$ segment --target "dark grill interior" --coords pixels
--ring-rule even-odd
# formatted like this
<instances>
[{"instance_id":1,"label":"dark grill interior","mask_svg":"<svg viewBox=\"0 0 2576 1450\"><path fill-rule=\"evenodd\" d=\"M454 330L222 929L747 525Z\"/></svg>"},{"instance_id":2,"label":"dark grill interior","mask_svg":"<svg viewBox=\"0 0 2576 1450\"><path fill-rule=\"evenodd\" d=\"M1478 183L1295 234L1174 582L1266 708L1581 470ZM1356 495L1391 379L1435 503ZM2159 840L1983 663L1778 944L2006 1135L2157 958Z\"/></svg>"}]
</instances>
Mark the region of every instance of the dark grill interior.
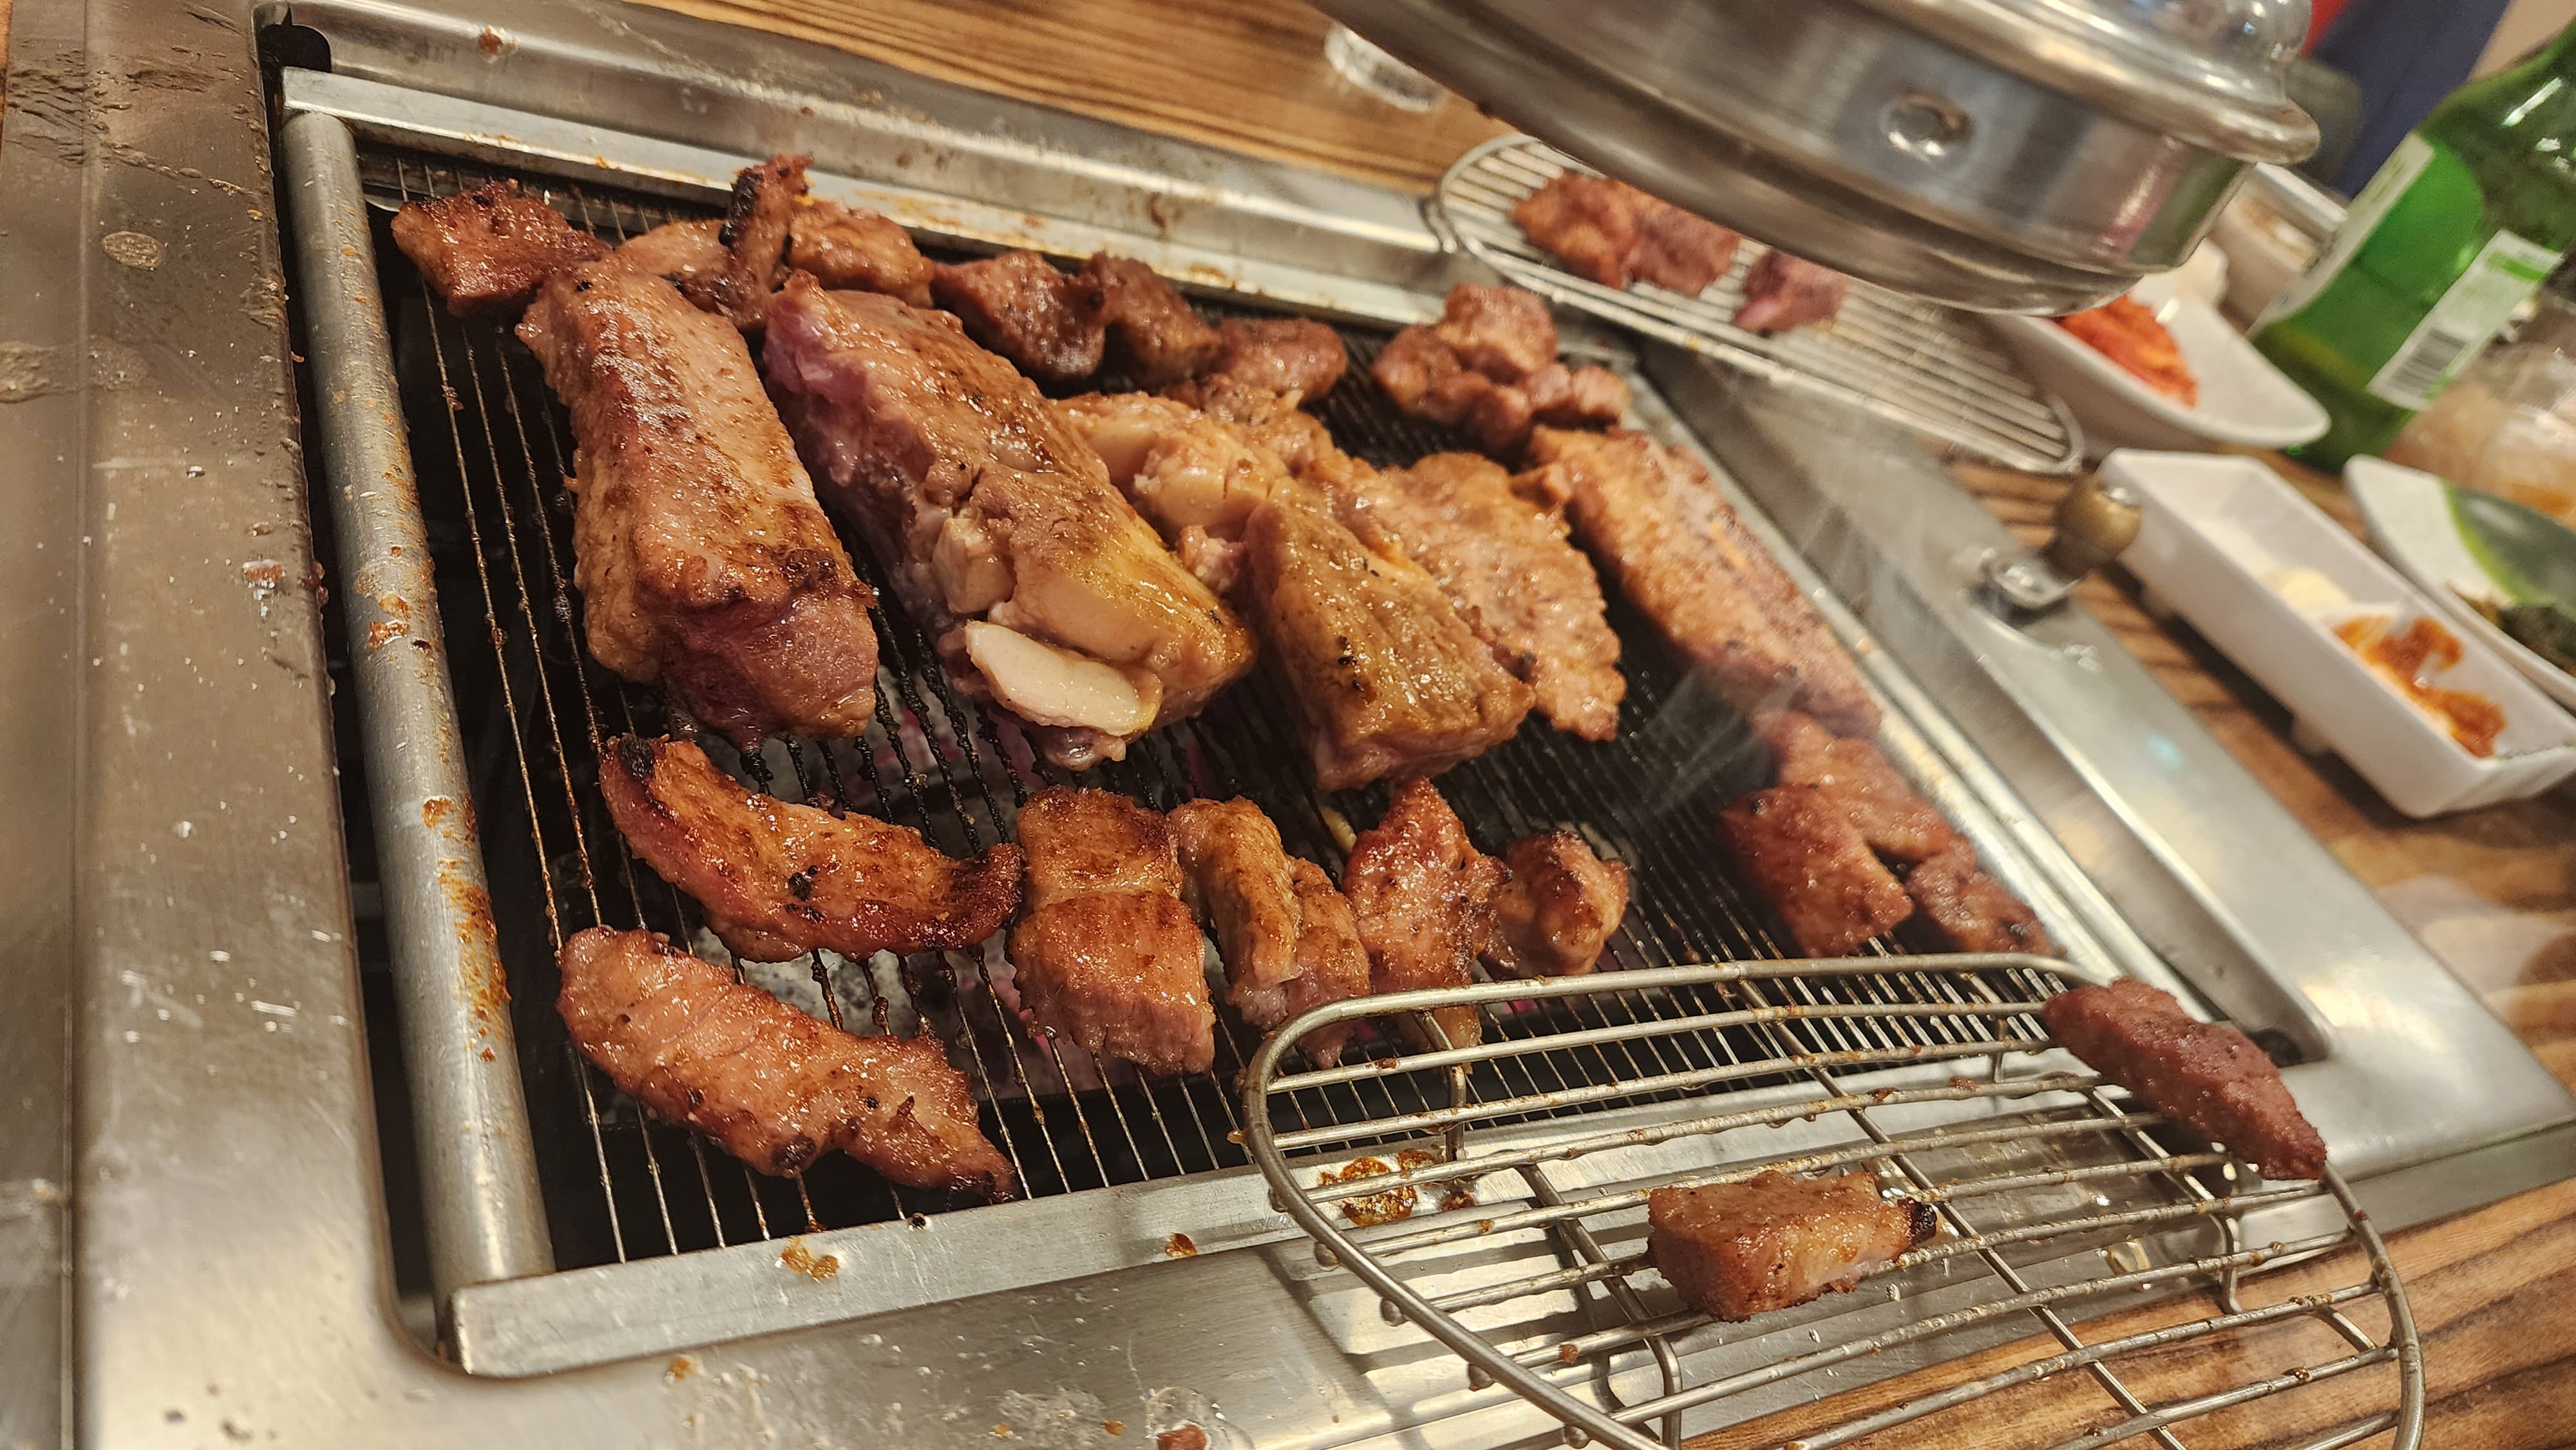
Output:
<instances>
[{"instance_id":1,"label":"dark grill interior","mask_svg":"<svg viewBox=\"0 0 2576 1450\"><path fill-rule=\"evenodd\" d=\"M571 550L573 437L533 358L499 322L450 319L386 237L379 213L377 251L440 597L556 1254L568 1268L966 1207L942 1194L892 1189L871 1172L834 1156L796 1180L759 1178L686 1132L651 1122L572 1051L552 1007L558 944L588 925L648 926L723 961L694 904L628 858L595 790L600 748L619 734L668 729L659 691L613 678L582 647ZM1489 852L1528 832L1567 825L1633 868L1635 902L1603 968L1783 956L1763 908L1723 862L1711 814L1765 769L1738 716L1696 687L1646 625L1612 595L1629 687L1617 742L1597 746L1554 733L1535 715L1510 744L1441 777L1440 786ZM934 1032L986 1102L986 1127L1036 1196L1244 1165L1234 1082L1257 1040L1224 1011L1216 1075L1156 1081L1031 1037L1006 1008L1008 966L995 942L985 952L750 967L750 978L857 1031ZM744 760L708 736L716 759L778 795L860 810L918 828L949 852L968 853L998 839L1030 791L1073 778L1037 761L1016 727L955 696L908 618L878 610L883 663L875 727L859 742L774 742ZM1386 790L1317 794L1274 684L1259 676L1082 779L1164 809L1192 796L1248 796L1272 815L1290 849L1338 873L1348 832L1378 818ZM1496 1098L1772 1057L1777 1046L1706 1033L1515 1057L1468 1087ZM1461 444L1388 409L1363 371L1385 333L1345 327L1354 372L1319 410L1344 448L1383 467ZM1713 1011L1713 997L1629 991L1493 1014L1487 1034L1514 1037ZM1446 1083L1400 1080L1304 1091L1272 1104L1281 1129L1376 1118L1445 1102ZM636 196L524 180L577 221L618 238L682 214ZM378 152L365 158L370 195L382 205L477 184L488 176L441 160ZM1956 1002L1940 980L1890 965L1888 973L1818 982L1808 1000ZM1886 1024L1921 1041L1959 1041L1994 1028L1927 1016Z\"/></svg>"}]
</instances>

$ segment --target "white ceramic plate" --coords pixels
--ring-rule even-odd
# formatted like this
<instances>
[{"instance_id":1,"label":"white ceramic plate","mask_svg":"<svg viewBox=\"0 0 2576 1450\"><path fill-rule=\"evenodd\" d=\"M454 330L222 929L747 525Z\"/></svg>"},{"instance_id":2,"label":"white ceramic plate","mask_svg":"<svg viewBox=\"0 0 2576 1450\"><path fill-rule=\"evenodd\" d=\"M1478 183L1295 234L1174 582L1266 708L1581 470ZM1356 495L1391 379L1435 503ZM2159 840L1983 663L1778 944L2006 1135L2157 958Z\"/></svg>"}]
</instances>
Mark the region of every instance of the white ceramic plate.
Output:
<instances>
[{"instance_id":1,"label":"white ceramic plate","mask_svg":"<svg viewBox=\"0 0 2576 1450\"><path fill-rule=\"evenodd\" d=\"M2154 310L2174 337L2198 383L2198 404L2189 407L2161 394L2050 319L2001 315L1988 319L2042 386L2062 397L2085 430L2088 452L2097 455L2116 447L2211 452L2225 447L2278 448L2313 441L2330 425L2324 409L2264 359L2213 307L2181 292L2169 274L2142 280L2129 295Z\"/></svg>"},{"instance_id":2,"label":"white ceramic plate","mask_svg":"<svg viewBox=\"0 0 2576 1450\"><path fill-rule=\"evenodd\" d=\"M2376 547L2435 601L2446 617L2503 657L2560 704L2576 709L2576 678L2512 638L2464 600L2463 594L2520 603L2527 587L2520 581L2498 578L2465 539L2451 501L2451 486L2437 476L2370 457L2357 457L2347 462L2346 485L2364 517Z\"/></svg>"}]
</instances>

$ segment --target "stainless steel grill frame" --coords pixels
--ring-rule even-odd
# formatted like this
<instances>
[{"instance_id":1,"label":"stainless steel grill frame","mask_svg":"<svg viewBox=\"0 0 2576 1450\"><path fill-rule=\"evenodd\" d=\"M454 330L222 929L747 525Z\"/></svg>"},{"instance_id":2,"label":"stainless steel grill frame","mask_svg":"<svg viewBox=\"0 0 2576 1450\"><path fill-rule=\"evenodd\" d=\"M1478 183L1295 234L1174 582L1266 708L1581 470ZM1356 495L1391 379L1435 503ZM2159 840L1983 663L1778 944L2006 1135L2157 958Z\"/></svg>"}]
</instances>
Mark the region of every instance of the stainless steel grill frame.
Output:
<instances>
[{"instance_id":1,"label":"stainless steel grill frame","mask_svg":"<svg viewBox=\"0 0 2576 1450\"><path fill-rule=\"evenodd\" d=\"M2081 432L2062 402L2040 390L1975 317L1857 280L1834 323L1767 337L1733 326L1746 275L1766 247L1747 238L1727 273L1694 298L1641 281L1622 291L1572 274L1532 242L1511 218L1512 207L1564 171L1592 169L1529 136L1505 136L1483 143L1454 162L1438 183L1432 216L1465 250L1531 291L1655 338L1690 349L1777 384L1858 407L1996 463L2043 473L2071 473L2082 461Z\"/></svg>"},{"instance_id":2,"label":"stainless steel grill frame","mask_svg":"<svg viewBox=\"0 0 2576 1450\"><path fill-rule=\"evenodd\" d=\"M1793 961L1673 968L1631 974L1616 986L1587 977L1398 994L1380 1008L1578 999L1606 991L1668 993L1691 1009L1673 1020L1547 1040L1510 1039L1283 1074L1299 1037L1356 1014L1348 1003L1311 1010L1263 1045L1244 1090L1253 1151L1278 1205L1314 1238L1321 1261L1346 1266L1380 1295L1389 1320L1413 1323L1467 1360L1470 1383L1504 1382L1563 1421L1569 1445L1595 1437L1628 1450L1681 1446L1684 1412L1908 1346L2025 1315L2064 1351L1798 1436L1795 1450L1822 1450L1967 1405L1996 1390L2074 1369L2091 1376L2125 1414L2115 1424L2068 1436L2056 1450L2090 1450L2138 1436L2184 1450L2174 1427L2203 1415L2385 1364L2397 1367L2395 1404L2305 1442L2320 1450L2391 1432L2395 1450L2419 1444L2424 1406L2421 1345L2385 1246L2341 1179L2247 1187L2254 1175L2223 1152L2168 1149L2172 1124L2053 1048L2036 1011L2049 995L2086 979L2060 962L2010 954L1881 961ZM1911 1288L1918 1307L1891 1326L1856 1313L1864 1333L1762 1362L1684 1369L1737 1334L1776 1332L1777 1313L1738 1330L1681 1306L1654 1279L1641 1239L1647 1189L1744 1181L1761 1172L1849 1172L1861 1168L1936 1209L1946 1232L1863 1282L1895 1304ZM2305 1316L2327 1327L2345 1351L2182 1401L2150 1405L2118 1373L2122 1357ZM1270 1097L1377 1077L1488 1070L1509 1084L1518 1068L1519 1087L1498 1098L1461 1090L1448 1107L1394 1118L1278 1133L1262 1107ZM1546 1059L1589 1047L1722 1031L1750 1031L1767 1051L1727 1065L1572 1089L1539 1082ZM1565 1106L1695 1092L1770 1071L1806 1086L1758 1104L1694 1096L1650 1128L1489 1133ZM2152 1331L2088 1342L2067 1319L2070 1307L2118 1293L2181 1287L2212 1295L2216 1312ZM1778 1152L1737 1144L1706 1165L1679 1169L1655 1147L1838 1114L1857 1132L1835 1147ZM2264 1272L2352 1246L2362 1250L2363 1280L2247 1305ZM2249 1238L2246 1214L2324 1201L2341 1222L2285 1241ZM2214 1227L2217 1244L2151 1257L2128 1237L2194 1221ZM1991 1277L1962 1304L1937 1270L1972 1257ZM2388 1317L2385 1334L2364 1329L2346 1308L2375 1299ZM1934 1103L1974 1109L1927 1123L1907 1110ZM2087 1250L2101 1254L2107 1273L2066 1267ZM1783 1314L1811 1324L1831 1297ZM1455 1249L1484 1245L1483 1260L1461 1267ZM1501 1210L1484 1185L1509 1175Z\"/></svg>"}]
</instances>

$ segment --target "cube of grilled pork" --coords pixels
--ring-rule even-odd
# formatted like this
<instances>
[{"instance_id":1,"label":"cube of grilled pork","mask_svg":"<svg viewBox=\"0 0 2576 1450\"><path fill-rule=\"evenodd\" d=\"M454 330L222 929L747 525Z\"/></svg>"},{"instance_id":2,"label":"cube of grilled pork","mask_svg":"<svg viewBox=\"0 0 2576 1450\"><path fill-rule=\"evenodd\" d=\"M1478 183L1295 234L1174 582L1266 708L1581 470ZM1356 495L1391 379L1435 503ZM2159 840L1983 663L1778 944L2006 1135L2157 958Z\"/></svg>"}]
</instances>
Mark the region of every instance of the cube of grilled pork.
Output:
<instances>
[{"instance_id":1,"label":"cube of grilled pork","mask_svg":"<svg viewBox=\"0 0 2576 1450\"><path fill-rule=\"evenodd\" d=\"M1125 1059L1150 1072L1173 1075L1207 1071L1214 1059L1214 1018L1202 965L1201 937L1181 893L1183 881L1176 840L1165 817L1115 794L1055 787L1035 795L1019 812L1018 837L1024 855L1027 914L1013 931L1009 947L1020 998L1039 1027L1071 1039L1095 1057Z\"/></svg>"},{"instance_id":2,"label":"cube of grilled pork","mask_svg":"<svg viewBox=\"0 0 2576 1450\"><path fill-rule=\"evenodd\" d=\"M1917 1199L1882 1197L1873 1174L1856 1172L1828 1178L1799 1178L1769 1171L1745 1182L1653 1190L1649 1196L1649 1258L1687 1306L1731 1323L1808 1302L1828 1291L1849 1292L1861 1278L1885 1268L1932 1239L1940 1227L1933 1207Z\"/></svg>"},{"instance_id":3,"label":"cube of grilled pork","mask_svg":"<svg viewBox=\"0 0 2576 1450\"><path fill-rule=\"evenodd\" d=\"M2089 1066L2254 1165L2269 1179L2316 1179L2326 1163L2326 1145L2298 1109L2276 1066L2248 1036L2230 1025L2195 1021L2168 992L2125 977L2106 986L2078 988L2050 999L2041 1016L2058 1042Z\"/></svg>"},{"instance_id":4,"label":"cube of grilled pork","mask_svg":"<svg viewBox=\"0 0 2576 1450\"><path fill-rule=\"evenodd\" d=\"M805 201L809 155L781 155L738 171L719 238L729 254L724 268L695 278L683 287L693 304L722 315L746 332L763 327L771 297L783 281L791 221Z\"/></svg>"},{"instance_id":5,"label":"cube of grilled pork","mask_svg":"<svg viewBox=\"0 0 2576 1450\"><path fill-rule=\"evenodd\" d=\"M1638 240L1638 220L1631 188L1604 178L1568 169L1514 207L1513 219L1536 245L1554 255L1572 271L1604 287L1625 288L1630 280L1628 259Z\"/></svg>"},{"instance_id":6,"label":"cube of grilled pork","mask_svg":"<svg viewBox=\"0 0 2576 1450\"><path fill-rule=\"evenodd\" d=\"M1554 478L1524 484L1535 493L1564 497L1579 539L1672 644L1708 674L1720 694L1749 714L1790 705L1817 718L1838 735L1868 737L1876 734L1879 714L1855 666L1793 582L1750 535L1696 459L1627 430L1594 433L1542 428L1532 434L1531 463L1560 470Z\"/></svg>"},{"instance_id":7,"label":"cube of grilled pork","mask_svg":"<svg viewBox=\"0 0 2576 1450\"><path fill-rule=\"evenodd\" d=\"M773 306L765 350L772 388L809 459L868 540L960 687L1029 720L1049 758L1072 769L1119 757L1137 733L1196 712L1213 693L1252 667L1253 636L1206 586L1185 571L1111 482L1098 456L1024 377L965 338L950 318L874 294L824 291L798 276Z\"/></svg>"},{"instance_id":8,"label":"cube of grilled pork","mask_svg":"<svg viewBox=\"0 0 2576 1450\"><path fill-rule=\"evenodd\" d=\"M1428 780L1416 776L1399 786L1384 818L1354 841L1341 882L1369 956L1373 994L1469 984L1475 959L1487 948L1494 926L1494 898L1507 874L1502 864L1478 852L1452 808ZM1439 1008L1431 1015L1451 1048L1481 1042L1481 1017L1474 1007Z\"/></svg>"},{"instance_id":9,"label":"cube of grilled pork","mask_svg":"<svg viewBox=\"0 0 2576 1450\"><path fill-rule=\"evenodd\" d=\"M1187 901L1214 932L1228 976L1227 1001L1255 1028L1267 1032L1309 1008L1369 992L1368 965L1349 906L1318 866L1286 855L1275 826L1255 804L1239 800L1192 800L1168 815L1180 847ZM1300 1044L1310 1059L1330 1065L1354 1029L1348 1024L1318 1029Z\"/></svg>"},{"instance_id":10,"label":"cube of grilled pork","mask_svg":"<svg viewBox=\"0 0 2576 1450\"><path fill-rule=\"evenodd\" d=\"M1499 971L1518 977L1582 975L1592 972L1609 939L1618 930L1629 899L1629 872L1625 863L1601 860L1578 834L1560 830L1523 837L1507 847L1503 859L1510 876L1494 897L1495 929L1484 958Z\"/></svg>"},{"instance_id":11,"label":"cube of grilled pork","mask_svg":"<svg viewBox=\"0 0 2576 1450\"><path fill-rule=\"evenodd\" d=\"M577 228L541 199L523 194L515 180L501 180L452 196L405 203L391 221L392 238L455 315L523 307L548 275L605 256L610 248L592 233Z\"/></svg>"},{"instance_id":12,"label":"cube of grilled pork","mask_svg":"<svg viewBox=\"0 0 2576 1450\"><path fill-rule=\"evenodd\" d=\"M1858 828L1872 850L1886 859L1919 863L1951 849L1960 840L1946 820L1905 781L1869 740L1836 737L1813 718L1796 711L1780 711L1756 719L1755 729L1776 756L1779 785L1814 786Z\"/></svg>"},{"instance_id":13,"label":"cube of grilled pork","mask_svg":"<svg viewBox=\"0 0 2576 1450\"><path fill-rule=\"evenodd\" d=\"M951 858L910 829L860 814L840 815L774 799L725 776L694 744L629 737L614 741L602 762L600 785L611 814L631 848L661 876L705 905L710 926L739 957L757 961L784 961L821 947L861 961L880 950L902 953L973 948L999 930L1019 904L1020 852L999 844L970 861Z\"/></svg>"},{"instance_id":14,"label":"cube of grilled pork","mask_svg":"<svg viewBox=\"0 0 2576 1450\"><path fill-rule=\"evenodd\" d=\"M1723 808L1718 817L1722 835L1761 895L1785 923L1800 953L1810 957L1845 957L1909 917L1915 909L1904 888L1871 851L1861 833L1816 787L1788 785L1752 793Z\"/></svg>"},{"instance_id":15,"label":"cube of grilled pork","mask_svg":"<svg viewBox=\"0 0 2576 1450\"><path fill-rule=\"evenodd\" d=\"M920 254L906 229L875 211L850 208L836 201L812 201L791 213L788 224L786 267L811 274L827 290L851 290L884 293L919 308L932 304L930 284L936 265Z\"/></svg>"},{"instance_id":16,"label":"cube of grilled pork","mask_svg":"<svg viewBox=\"0 0 2576 1450\"><path fill-rule=\"evenodd\" d=\"M569 939L559 955L561 986L557 1006L575 1045L617 1085L658 1117L696 1129L761 1173L798 1174L825 1152L841 1150L902 1186L959 1188L1004 1200L1016 1191L1011 1164L980 1131L971 1087L934 1038L857 1037L795 1009L719 967L673 948L659 934L594 927Z\"/></svg>"},{"instance_id":17,"label":"cube of grilled pork","mask_svg":"<svg viewBox=\"0 0 2576 1450\"><path fill-rule=\"evenodd\" d=\"M1437 328L1409 327L1398 333L1371 362L1372 377L1402 412L1468 431L1484 451L1501 457L1516 454L1537 422L1569 426L1616 423L1629 405L1629 389L1615 374L1593 365L1571 370L1556 360L1557 332L1543 300L1520 289L1461 283L1451 290Z\"/></svg>"},{"instance_id":18,"label":"cube of grilled pork","mask_svg":"<svg viewBox=\"0 0 2576 1450\"><path fill-rule=\"evenodd\" d=\"M1833 319L1848 296L1851 279L1838 272L1774 249L1756 261L1746 275L1744 300L1733 319L1734 325L1748 331L1771 334Z\"/></svg>"},{"instance_id":19,"label":"cube of grilled pork","mask_svg":"<svg viewBox=\"0 0 2576 1450\"><path fill-rule=\"evenodd\" d=\"M1538 706L1558 728L1595 741L1613 738L1626 683L1616 667L1621 645L1603 618L1606 606L1592 566L1566 539L1562 516L1515 491L1504 469L1477 454L1449 453L1426 457L1408 470L1363 473L1336 496L1337 513L1359 538L1378 553L1408 558L1428 572L1460 617L1511 674L1530 683Z\"/></svg>"},{"instance_id":20,"label":"cube of grilled pork","mask_svg":"<svg viewBox=\"0 0 2576 1450\"><path fill-rule=\"evenodd\" d=\"M1296 396L1308 405L1323 398L1339 381L1347 365L1347 353L1338 334L1326 324L1303 318L1227 319L1221 326L1221 351L1212 373L1236 385Z\"/></svg>"},{"instance_id":21,"label":"cube of grilled pork","mask_svg":"<svg viewBox=\"0 0 2576 1450\"><path fill-rule=\"evenodd\" d=\"M772 733L828 738L859 735L873 714L877 653L869 609L874 593L855 573L736 330L688 305L664 279L613 258L553 275L518 328L569 411L578 445L574 542L588 644L603 665L631 679L662 682L700 721L741 743Z\"/></svg>"},{"instance_id":22,"label":"cube of grilled pork","mask_svg":"<svg viewBox=\"0 0 2576 1450\"><path fill-rule=\"evenodd\" d=\"M961 318L970 337L1041 380L1066 384L1089 376L1101 367L1105 343L1102 282L1098 275L1067 273L1036 252L1015 251L970 263L937 266L930 287L938 305Z\"/></svg>"},{"instance_id":23,"label":"cube of grilled pork","mask_svg":"<svg viewBox=\"0 0 2576 1450\"><path fill-rule=\"evenodd\" d=\"M1153 389L1199 376L1214 366L1224 346L1224 336L1201 317L1180 292L1145 263L1101 252L1088 259L1083 270L1100 289L1106 326L1106 363L1126 374L1138 388Z\"/></svg>"},{"instance_id":24,"label":"cube of grilled pork","mask_svg":"<svg viewBox=\"0 0 2576 1450\"><path fill-rule=\"evenodd\" d=\"M1694 297L1727 271L1742 241L1738 233L1630 186L1628 190L1637 216L1636 239L1625 258L1628 268L1640 280Z\"/></svg>"},{"instance_id":25,"label":"cube of grilled pork","mask_svg":"<svg viewBox=\"0 0 2576 1450\"><path fill-rule=\"evenodd\" d=\"M1315 1007L1371 993L1371 969L1352 905L1319 865L1301 858L1291 858L1289 864L1300 913L1297 953L1298 973L1285 984L1283 999L1275 1010L1256 994L1238 1005L1249 1021L1267 1030ZM1350 1021L1314 1029L1300 1041L1300 1049L1311 1061L1324 1066L1335 1065L1358 1024Z\"/></svg>"},{"instance_id":26,"label":"cube of grilled pork","mask_svg":"<svg viewBox=\"0 0 2576 1450\"><path fill-rule=\"evenodd\" d=\"M1534 293L1515 287L1459 283L1445 297L1443 318L1434 330L1464 365L1500 383L1523 383L1540 368L1557 360L1558 332L1546 302Z\"/></svg>"}]
</instances>

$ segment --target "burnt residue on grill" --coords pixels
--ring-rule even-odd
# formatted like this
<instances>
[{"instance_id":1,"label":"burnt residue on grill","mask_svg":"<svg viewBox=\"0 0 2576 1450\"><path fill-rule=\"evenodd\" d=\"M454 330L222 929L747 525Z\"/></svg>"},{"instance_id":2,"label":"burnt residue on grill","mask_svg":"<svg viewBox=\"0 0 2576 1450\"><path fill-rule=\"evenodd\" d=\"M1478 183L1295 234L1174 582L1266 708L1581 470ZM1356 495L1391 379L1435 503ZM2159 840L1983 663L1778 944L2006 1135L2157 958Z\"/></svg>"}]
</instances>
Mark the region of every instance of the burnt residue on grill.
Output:
<instances>
[{"instance_id":1,"label":"burnt residue on grill","mask_svg":"<svg viewBox=\"0 0 2576 1450\"><path fill-rule=\"evenodd\" d=\"M649 1121L574 1054L552 1009L559 944L590 924L646 927L723 961L694 904L629 858L596 789L601 752L615 739L684 729L657 692L612 677L583 648L571 546L573 438L533 359L500 321L451 319L382 236L377 251L491 889L490 915L509 980L493 1007L513 1012L557 1260L565 1268L963 1209L974 1200L891 1186L838 1156L791 1180L760 1178L686 1132ZM1643 621L1613 597L1629 688L1616 741L1591 745L1530 722L1513 742L1441 777L1440 786L1487 850L1534 831L1568 826L1632 868L1634 903L1604 970L1783 955L1763 908L1723 862L1711 818L1764 770L1741 719L1697 686ZM1034 1197L1246 1165L1235 1085L1258 1040L1228 1019L1212 1074L1154 1081L1033 1035L1014 1015L1010 965L993 942L978 951L744 967L746 978L853 1030L935 1034L984 1102L984 1125ZM1018 728L957 696L909 619L876 610L885 673L874 724L858 741L772 743L746 758L708 737L710 754L764 791L908 824L959 856L1000 841L1031 792L1072 778L1039 760ZM1158 732L1081 779L1164 809L1196 795L1252 798L1277 822L1287 847L1338 875L1351 830L1384 811L1385 788L1318 795L1274 684L1257 674L1196 718ZM1503 1098L1770 1057L1763 1045L1704 1032L1525 1054L1476 1070L1468 1091ZM1403 466L1461 440L1394 411L1368 385L1365 365L1387 334L1346 326L1351 375L1317 410L1344 448L1378 466ZM1491 1014L1489 1037L1515 1039L1723 1010L1714 993L1621 992L1571 1006L1525 1003ZM1445 1080L1395 1076L1284 1095L1272 1110L1282 1129L1424 1111L1449 1101ZM520 178L580 223L619 239L678 215L659 201ZM376 151L363 159L372 197L383 206L492 179L444 160ZM1935 1000L1893 960L1886 976L1815 987L1868 1000ZM882 594L887 586L861 550L856 562ZM1938 1037L1939 1018L1900 1027ZM1816 1026L1819 1047L1849 1029Z\"/></svg>"}]
</instances>

